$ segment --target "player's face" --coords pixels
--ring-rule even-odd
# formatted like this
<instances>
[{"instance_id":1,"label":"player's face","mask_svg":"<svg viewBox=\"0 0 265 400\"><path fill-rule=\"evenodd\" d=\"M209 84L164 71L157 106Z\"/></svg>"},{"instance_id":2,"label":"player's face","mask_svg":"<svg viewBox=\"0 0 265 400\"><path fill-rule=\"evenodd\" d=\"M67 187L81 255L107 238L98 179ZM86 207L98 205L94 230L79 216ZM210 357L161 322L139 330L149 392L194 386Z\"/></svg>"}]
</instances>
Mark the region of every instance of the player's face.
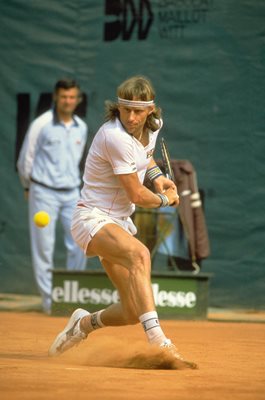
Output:
<instances>
[{"instance_id":1,"label":"player's face","mask_svg":"<svg viewBox=\"0 0 265 400\"><path fill-rule=\"evenodd\" d=\"M77 106L79 102L79 92L78 88L65 89L61 88L60 88L54 98L56 104L56 108L58 112L58 113L67 114L72 114Z\"/></svg>"},{"instance_id":2,"label":"player's face","mask_svg":"<svg viewBox=\"0 0 265 400\"><path fill-rule=\"evenodd\" d=\"M119 106L120 118L121 122L124 127L128 133L132 134L133 136L138 137L143 131L144 126L147 118L148 116L152 111L152 107L136 107L130 107L122 105Z\"/></svg>"}]
</instances>

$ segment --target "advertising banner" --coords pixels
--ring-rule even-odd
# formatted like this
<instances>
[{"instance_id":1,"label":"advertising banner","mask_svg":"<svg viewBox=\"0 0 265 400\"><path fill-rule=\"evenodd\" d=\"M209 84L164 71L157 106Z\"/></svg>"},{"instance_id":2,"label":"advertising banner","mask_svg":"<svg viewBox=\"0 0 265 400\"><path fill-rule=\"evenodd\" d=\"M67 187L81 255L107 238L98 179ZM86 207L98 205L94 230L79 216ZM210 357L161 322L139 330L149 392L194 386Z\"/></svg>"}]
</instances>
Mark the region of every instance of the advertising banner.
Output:
<instances>
[{"instance_id":1,"label":"advertising banner","mask_svg":"<svg viewBox=\"0 0 265 400\"><path fill-rule=\"evenodd\" d=\"M192 274L158 273L152 276L152 287L156 306L160 316L163 318L184 319L207 319L208 298L209 274L192 275ZM96 271L74 272L62 270L53 270L53 277L52 304L52 314L57 315L61 315L68 314L78 307L84 308L91 312L99 310L119 301L119 295L117 291L113 286L107 276L102 271Z\"/></svg>"}]
</instances>

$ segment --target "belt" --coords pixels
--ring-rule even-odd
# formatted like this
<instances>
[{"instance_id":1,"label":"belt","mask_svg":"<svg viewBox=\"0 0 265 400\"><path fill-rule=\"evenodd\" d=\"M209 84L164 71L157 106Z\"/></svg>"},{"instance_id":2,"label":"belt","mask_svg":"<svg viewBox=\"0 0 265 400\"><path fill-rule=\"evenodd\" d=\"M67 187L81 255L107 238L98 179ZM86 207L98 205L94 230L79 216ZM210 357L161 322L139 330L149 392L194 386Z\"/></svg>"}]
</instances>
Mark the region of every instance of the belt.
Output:
<instances>
[{"instance_id":1,"label":"belt","mask_svg":"<svg viewBox=\"0 0 265 400\"><path fill-rule=\"evenodd\" d=\"M32 181L32 182L37 184L41 186L52 190L59 191L71 191L75 189L76 189L76 187L72 188L65 188L63 187L59 188L55 188L38 181L32 178L29 179Z\"/></svg>"}]
</instances>

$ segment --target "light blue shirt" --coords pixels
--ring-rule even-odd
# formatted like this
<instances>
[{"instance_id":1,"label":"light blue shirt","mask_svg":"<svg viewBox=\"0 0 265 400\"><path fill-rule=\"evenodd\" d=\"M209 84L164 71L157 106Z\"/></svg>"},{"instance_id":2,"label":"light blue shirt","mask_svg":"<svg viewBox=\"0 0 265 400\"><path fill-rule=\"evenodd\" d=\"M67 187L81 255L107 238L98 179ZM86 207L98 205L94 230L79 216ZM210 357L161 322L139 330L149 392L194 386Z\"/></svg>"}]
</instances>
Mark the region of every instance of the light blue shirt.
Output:
<instances>
[{"instance_id":1,"label":"light blue shirt","mask_svg":"<svg viewBox=\"0 0 265 400\"><path fill-rule=\"evenodd\" d=\"M81 181L80 176L79 166L84 150L87 138L87 126L85 122L75 115L70 125L66 125L61 121L58 120L54 110L49 110L34 120L31 124L26 135L19 157L17 165L21 181L24 188L29 188L31 178L38 182L55 189L66 188L70 189L78 187Z\"/></svg>"}]
</instances>

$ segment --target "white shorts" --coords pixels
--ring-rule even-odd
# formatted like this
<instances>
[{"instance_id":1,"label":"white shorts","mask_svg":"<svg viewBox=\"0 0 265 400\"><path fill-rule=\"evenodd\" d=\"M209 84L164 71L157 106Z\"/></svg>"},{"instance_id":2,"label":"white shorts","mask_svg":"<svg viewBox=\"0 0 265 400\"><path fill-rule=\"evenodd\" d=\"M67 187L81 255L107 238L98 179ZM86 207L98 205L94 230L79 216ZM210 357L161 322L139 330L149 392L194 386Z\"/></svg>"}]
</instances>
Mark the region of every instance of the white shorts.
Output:
<instances>
[{"instance_id":1,"label":"white shorts","mask_svg":"<svg viewBox=\"0 0 265 400\"><path fill-rule=\"evenodd\" d=\"M110 223L114 223L120 226L127 232L132 235L134 235L137 233L137 229L130 217L112 217L95 207L90 209L90 208L79 206L78 205L73 214L71 229L72 235L75 241L86 254L87 247L90 242L97 232L105 225Z\"/></svg>"}]
</instances>

